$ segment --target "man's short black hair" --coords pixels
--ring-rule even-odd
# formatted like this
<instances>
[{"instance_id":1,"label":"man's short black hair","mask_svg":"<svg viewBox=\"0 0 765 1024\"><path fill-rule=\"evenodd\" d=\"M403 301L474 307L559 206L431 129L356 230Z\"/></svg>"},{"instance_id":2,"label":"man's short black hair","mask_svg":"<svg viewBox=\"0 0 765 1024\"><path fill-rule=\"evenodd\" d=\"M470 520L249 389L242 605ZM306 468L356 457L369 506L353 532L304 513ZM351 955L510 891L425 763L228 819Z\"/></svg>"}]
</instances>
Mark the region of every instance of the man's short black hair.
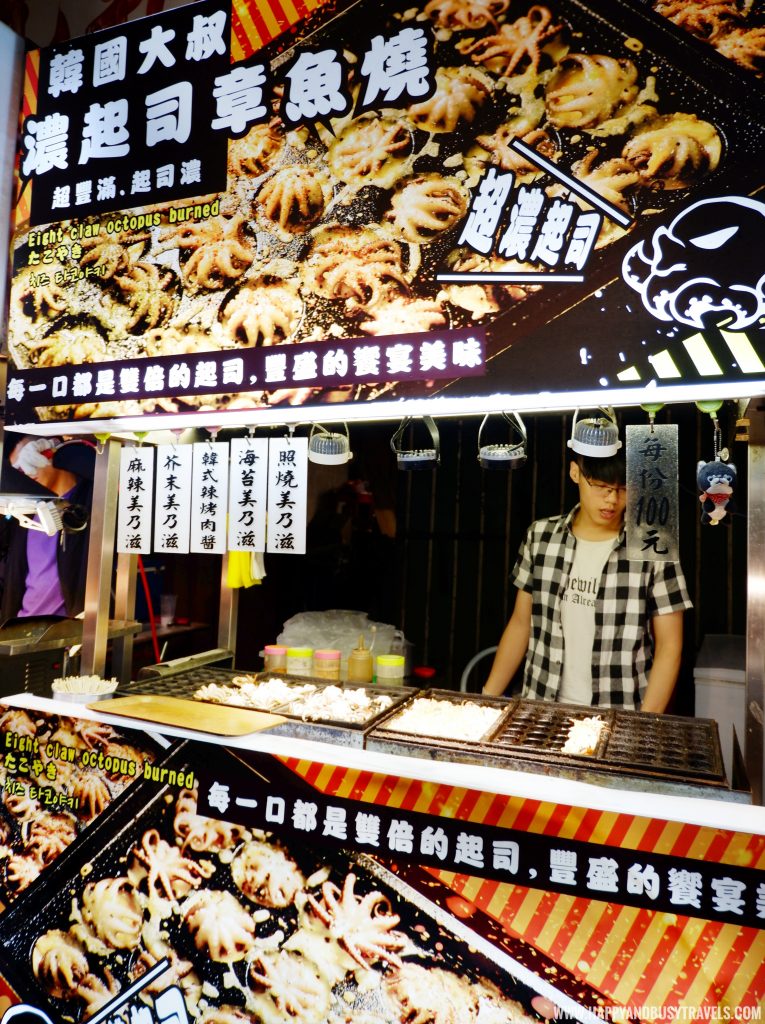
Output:
<instances>
[{"instance_id":1,"label":"man's short black hair","mask_svg":"<svg viewBox=\"0 0 765 1024\"><path fill-rule=\"evenodd\" d=\"M600 481L606 484L624 486L626 482L626 466L623 451L621 450L612 456L603 458L577 454L575 460L584 476L590 479Z\"/></svg>"}]
</instances>

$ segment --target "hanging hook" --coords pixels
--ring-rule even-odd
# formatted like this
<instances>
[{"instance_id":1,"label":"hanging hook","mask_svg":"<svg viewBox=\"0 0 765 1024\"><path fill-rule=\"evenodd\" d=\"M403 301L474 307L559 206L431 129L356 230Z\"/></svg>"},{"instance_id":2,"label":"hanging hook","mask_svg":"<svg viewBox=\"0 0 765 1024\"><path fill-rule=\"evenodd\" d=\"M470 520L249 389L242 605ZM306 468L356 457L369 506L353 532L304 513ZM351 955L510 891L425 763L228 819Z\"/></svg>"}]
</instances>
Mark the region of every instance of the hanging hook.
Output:
<instances>
[{"instance_id":1,"label":"hanging hook","mask_svg":"<svg viewBox=\"0 0 765 1024\"><path fill-rule=\"evenodd\" d=\"M641 409L647 412L649 417L650 434L655 434L655 423L656 413L664 407L662 403L652 403L650 404L645 404L641 405Z\"/></svg>"},{"instance_id":2,"label":"hanging hook","mask_svg":"<svg viewBox=\"0 0 765 1024\"><path fill-rule=\"evenodd\" d=\"M96 446L96 451L97 455L101 455L104 453L107 441L111 438L111 433L103 433L101 434L95 434L97 443Z\"/></svg>"}]
</instances>

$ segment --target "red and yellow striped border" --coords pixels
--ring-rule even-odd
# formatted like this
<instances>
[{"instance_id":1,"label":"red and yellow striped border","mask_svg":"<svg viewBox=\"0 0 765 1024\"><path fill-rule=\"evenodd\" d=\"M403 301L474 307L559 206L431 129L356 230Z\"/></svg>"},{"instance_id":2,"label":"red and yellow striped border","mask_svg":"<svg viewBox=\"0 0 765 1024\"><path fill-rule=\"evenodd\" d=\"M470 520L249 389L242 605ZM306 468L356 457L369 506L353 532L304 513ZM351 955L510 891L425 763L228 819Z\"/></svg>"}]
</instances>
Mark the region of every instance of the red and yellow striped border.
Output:
<instances>
[{"instance_id":1,"label":"red and yellow striped border","mask_svg":"<svg viewBox=\"0 0 765 1024\"><path fill-rule=\"evenodd\" d=\"M324 0L265 0L255 3L250 0L233 0L232 9L232 40L231 53L232 61L238 61L248 57L300 21L323 4Z\"/></svg>"},{"instance_id":2,"label":"red and yellow striped border","mask_svg":"<svg viewBox=\"0 0 765 1024\"><path fill-rule=\"evenodd\" d=\"M36 112L39 80L40 56L40 50L31 50L26 56L19 128L25 119ZM20 178L18 162L19 158L17 154L17 160L15 171L14 194L16 198L14 205L12 226L14 230L21 224L29 219L31 204L31 181L24 184Z\"/></svg>"},{"instance_id":3,"label":"red and yellow striped border","mask_svg":"<svg viewBox=\"0 0 765 1024\"><path fill-rule=\"evenodd\" d=\"M765 931L713 923L676 914L658 913L601 901L556 894L433 869L434 876L502 924L507 932L533 945L563 967L625 1007L723 1007L765 1007ZM412 811L631 849L659 853L765 869L765 837L673 822L505 796L294 759L282 759L290 769L323 794Z\"/></svg>"}]
</instances>

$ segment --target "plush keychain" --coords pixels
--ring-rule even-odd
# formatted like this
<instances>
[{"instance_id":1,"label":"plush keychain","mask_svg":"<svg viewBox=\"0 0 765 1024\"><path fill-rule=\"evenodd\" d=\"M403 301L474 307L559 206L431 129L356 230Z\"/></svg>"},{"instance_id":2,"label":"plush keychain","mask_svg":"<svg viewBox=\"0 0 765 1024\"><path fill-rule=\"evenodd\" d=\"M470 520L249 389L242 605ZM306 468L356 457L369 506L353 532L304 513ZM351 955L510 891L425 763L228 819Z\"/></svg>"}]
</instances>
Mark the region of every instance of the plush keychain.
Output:
<instances>
[{"instance_id":1,"label":"plush keychain","mask_svg":"<svg viewBox=\"0 0 765 1024\"><path fill-rule=\"evenodd\" d=\"M737 474L735 464L717 459L707 463L700 461L697 467L697 483L702 492L699 497L702 508L701 522L717 525L736 510L732 496Z\"/></svg>"},{"instance_id":2,"label":"plush keychain","mask_svg":"<svg viewBox=\"0 0 765 1024\"><path fill-rule=\"evenodd\" d=\"M709 462L699 461L697 465L697 483L701 491L699 498L702 508L701 523L706 524L717 525L735 512L735 504L732 496L737 477L736 465L727 461L728 449L720 447L721 431L717 417L717 413L723 402L697 402L697 406L701 411L710 413L714 427L713 443L714 459Z\"/></svg>"}]
</instances>

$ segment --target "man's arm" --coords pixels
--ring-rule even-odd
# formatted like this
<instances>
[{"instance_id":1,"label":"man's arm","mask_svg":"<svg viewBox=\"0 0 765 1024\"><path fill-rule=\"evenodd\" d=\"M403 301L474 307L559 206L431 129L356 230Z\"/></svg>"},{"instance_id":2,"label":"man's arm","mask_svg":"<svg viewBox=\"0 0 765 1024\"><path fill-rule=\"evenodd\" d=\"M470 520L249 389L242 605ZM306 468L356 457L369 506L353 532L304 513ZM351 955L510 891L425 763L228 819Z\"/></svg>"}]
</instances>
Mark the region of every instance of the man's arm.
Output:
<instances>
[{"instance_id":1,"label":"man's arm","mask_svg":"<svg viewBox=\"0 0 765 1024\"><path fill-rule=\"evenodd\" d=\"M677 680L681 662L683 635L683 611L679 610L671 613L653 616L652 623L655 650L653 664L649 674L647 687L640 711L664 713L671 697Z\"/></svg>"},{"instance_id":2,"label":"man's arm","mask_svg":"<svg viewBox=\"0 0 765 1024\"><path fill-rule=\"evenodd\" d=\"M489 695L501 695L510 682L525 656L529 644L532 605L532 594L523 590L518 590L512 615L501 637L488 679L482 692Z\"/></svg>"}]
</instances>

